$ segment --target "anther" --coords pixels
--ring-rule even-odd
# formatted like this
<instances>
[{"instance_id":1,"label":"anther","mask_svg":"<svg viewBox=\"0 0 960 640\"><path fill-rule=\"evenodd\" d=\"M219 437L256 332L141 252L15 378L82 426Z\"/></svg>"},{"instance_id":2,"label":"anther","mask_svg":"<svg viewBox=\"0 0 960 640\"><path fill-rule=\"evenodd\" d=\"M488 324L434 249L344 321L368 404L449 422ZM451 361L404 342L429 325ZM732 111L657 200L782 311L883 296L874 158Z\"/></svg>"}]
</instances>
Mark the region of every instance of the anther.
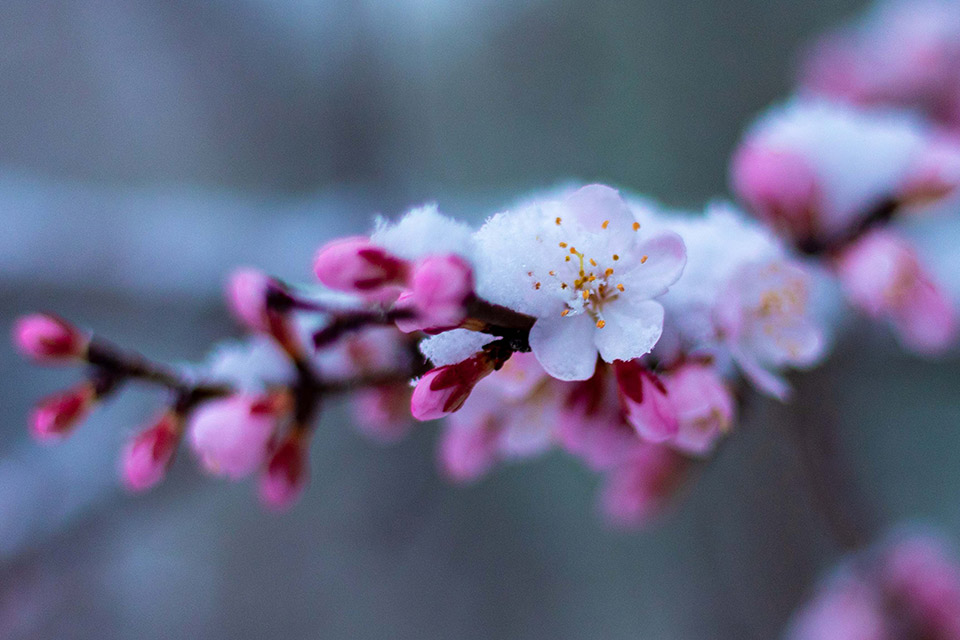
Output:
<instances>
[{"instance_id":1,"label":"anther","mask_svg":"<svg viewBox=\"0 0 960 640\"><path fill-rule=\"evenodd\" d=\"M632 227L634 231L638 231L640 228L640 223L638 222L634 222L632 226Z\"/></svg>"},{"instance_id":2,"label":"anther","mask_svg":"<svg viewBox=\"0 0 960 640\"><path fill-rule=\"evenodd\" d=\"M643 255L640 260L641 264L645 264L646 263L648 259L648 255Z\"/></svg>"},{"instance_id":3,"label":"anther","mask_svg":"<svg viewBox=\"0 0 960 640\"><path fill-rule=\"evenodd\" d=\"M625 288L623 284L617 284L616 286L617 290L621 292L625 291Z\"/></svg>"},{"instance_id":4,"label":"anther","mask_svg":"<svg viewBox=\"0 0 960 640\"><path fill-rule=\"evenodd\" d=\"M602 318L596 322L596 328L601 329L605 327L605 322Z\"/></svg>"},{"instance_id":5,"label":"anther","mask_svg":"<svg viewBox=\"0 0 960 640\"><path fill-rule=\"evenodd\" d=\"M609 224L609 220L605 220L602 224L602 229L607 229L607 228Z\"/></svg>"},{"instance_id":6,"label":"anther","mask_svg":"<svg viewBox=\"0 0 960 640\"><path fill-rule=\"evenodd\" d=\"M614 269L610 268L607 268L604 272L604 276L607 277L611 276L614 272Z\"/></svg>"}]
</instances>

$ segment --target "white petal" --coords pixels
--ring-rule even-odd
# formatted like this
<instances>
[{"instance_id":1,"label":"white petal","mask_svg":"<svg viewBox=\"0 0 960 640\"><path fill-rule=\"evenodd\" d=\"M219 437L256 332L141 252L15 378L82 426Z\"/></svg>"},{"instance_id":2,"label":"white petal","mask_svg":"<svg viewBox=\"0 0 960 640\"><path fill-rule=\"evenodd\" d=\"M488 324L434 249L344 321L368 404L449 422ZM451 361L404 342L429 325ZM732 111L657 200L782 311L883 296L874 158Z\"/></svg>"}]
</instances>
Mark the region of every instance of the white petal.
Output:
<instances>
[{"instance_id":1,"label":"white petal","mask_svg":"<svg viewBox=\"0 0 960 640\"><path fill-rule=\"evenodd\" d=\"M564 204L574 217L585 229L595 232L600 231L604 222L608 223L608 228L626 229L630 228L634 221L632 212L617 190L601 184L592 184L583 187L571 194L565 199Z\"/></svg>"},{"instance_id":2,"label":"white petal","mask_svg":"<svg viewBox=\"0 0 960 640\"><path fill-rule=\"evenodd\" d=\"M616 279L626 287L626 295L635 299L649 299L663 294L680 278L686 263L686 250L683 240L678 234L666 231L640 243L632 251L635 266L627 273ZM645 256L646 260L640 260Z\"/></svg>"},{"instance_id":3,"label":"white petal","mask_svg":"<svg viewBox=\"0 0 960 640\"><path fill-rule=\"evenodd\" d=\"M551 376L560 380L568 381L589 379L593 375L596 365L597 349L594 345L593 336L596 330L590 317L586 314L564 317L558 314L538 319L530 331L529 340L532 351L546 372Z\"/></svg>"},{"instance_id":4,"label":"white petal","mask_svg":"<svg viewBox=\"0 0 960 640\"><path fill-rule=\"evenodd\" d=\"M648 353L659 340L663 328L664 310L659 303L648 300L633 302L629 300L621 300L608 306L604 313L605 327L594 330L594 342L603 360L610 363L616 360L630 360Z\"/></svg>"}]
</instances>

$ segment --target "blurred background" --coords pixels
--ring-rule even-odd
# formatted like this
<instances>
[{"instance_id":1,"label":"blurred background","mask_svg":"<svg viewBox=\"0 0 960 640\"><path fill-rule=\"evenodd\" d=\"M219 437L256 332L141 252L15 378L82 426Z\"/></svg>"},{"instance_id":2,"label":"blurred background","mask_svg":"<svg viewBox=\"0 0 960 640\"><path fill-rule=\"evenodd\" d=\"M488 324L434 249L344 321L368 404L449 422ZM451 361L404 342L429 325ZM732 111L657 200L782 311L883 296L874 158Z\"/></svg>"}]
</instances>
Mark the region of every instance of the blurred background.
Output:
<instances>
[{"instance_id":1,"label":"blurred background","mask_svg":"<svg viewBox=\"0 0 960 640\"><path fill-rule=\"evenodd\" d=\"M863 9L855 0L676 2L593 0L239 0L227 1L7 0L0 4L0 314L4 328L24 310L53 310L153 356L174 361L201 358L210 342L237 332L220 301L222 278L237 264L251 264L294 280L307 280L313 249L333 235L369 229L373 214L397 215L408 206L435 199L446 213L475 221L525 192L568 180L603 181L691 208L725 191L727 156L752 115L789 92L800 47L813 36ZM248 485L204 480L183 455L166 483L143 497L130 497L118 486L114 461L120 445L158 403L150 393L129 393L96 415L66 443L50 450L27 439L25 417L33 400L73 380L71 372L33 369L0 342L0 633L2 638L639 638L773 638L816 575L839 557L788 435L791 421L840 424L841 451L851 462L855 480L886 520L930 519L960 534L960 467L952 454L960 443L959 361L921 363L891 349L879 329L843 343L825 367L799 380L798 402L785 407L752 398L744 424L658 530L629 534L609 531L593 511L595 478L561 455L502 470L473 488L447 487L433 469L433 430L426 426L398 446L380 448L359 436L336 406L326 414L313 445L313 485L293 513L279 517L262 513Z\"/></svg>"}]
</instances>

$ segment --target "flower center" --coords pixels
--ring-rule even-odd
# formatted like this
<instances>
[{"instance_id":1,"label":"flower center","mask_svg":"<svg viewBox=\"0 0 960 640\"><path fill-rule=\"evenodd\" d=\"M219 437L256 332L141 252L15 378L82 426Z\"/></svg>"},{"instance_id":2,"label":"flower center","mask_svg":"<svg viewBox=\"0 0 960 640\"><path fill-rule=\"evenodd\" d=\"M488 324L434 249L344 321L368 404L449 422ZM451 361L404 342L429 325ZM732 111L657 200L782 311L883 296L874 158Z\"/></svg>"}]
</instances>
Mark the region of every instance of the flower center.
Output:
<instances>
[{"instance_id":1,"label":"flower center","mask_svg":"<svg viewBox=\"0 0 960 640\"><path fill-rule=\"evenodd\" d=\"M546 278L540 280L532 271L527 274L534 280L533 287L539 291L545 289L555 292L558 288L564 300L564 308L559 314L563 317L587 312L594 321L597 328L604 329L606 322L603 317L604 306L617 300L626 290L625 285L617 281L615 267L622 257L615 253L593 257L565 241L561 241L557 244L562 260L556 268L549 271ZM609 220L605 220L601 225L600 233L608 233ZM562 218L558 217L554 221L557 226L563 226ZM633 231L638 231L640 227L639 223L634 222ZM639 263L644 264L649 256L642 256Z\"/></svg>"}]
</instances>

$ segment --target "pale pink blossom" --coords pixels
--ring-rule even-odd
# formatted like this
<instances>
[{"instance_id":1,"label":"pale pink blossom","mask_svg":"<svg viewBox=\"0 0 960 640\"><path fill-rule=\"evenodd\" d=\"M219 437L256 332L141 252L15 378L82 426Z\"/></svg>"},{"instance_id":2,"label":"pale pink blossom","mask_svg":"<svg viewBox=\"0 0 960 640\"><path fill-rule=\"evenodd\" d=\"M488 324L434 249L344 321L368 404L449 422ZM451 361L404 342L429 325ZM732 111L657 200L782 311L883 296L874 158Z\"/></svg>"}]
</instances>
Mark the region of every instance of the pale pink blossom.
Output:
<instances>
[{"instance_id":1,"label":"pale pink blossom","mask_svg":"<svg viewBox=\"0 0 960 640\"><path fill-rule=\"evenodd\" d=\"M32 314L17 319L13 331L14 342L20 352L36 362L45 364L71 361L81 357L85 354L90 339L67 322L51 314Z\"/></svg>"},{"instance_id":2,"label":"pale pink blossom","mask_svg":"<svg viewBox=\"0 0 960 640\"><path fill-rule=\"evenodd\" d=\"M608 366L599 367L591 379L566 385L556 392L563 392L561 410L556 432L556 438L563 449L575 456L590 468L596 471L608 470L621 464L632 457L637 449L644 446L644 442L638 435L636 429L624 420L615 376L611 375Z\"/></svg>"},{"instance_id":3,"label":"pale pink blossom","mask_svg":"<svg viewBox=\"0 0 960 640\"><path fill-rule=\"evenodd\" d=\"M600 493L600 507L610 523L619 527L632 528L649 526L662 513L682 484L689 461L669 447L660 444L646 443L635 451L630 459L607 473Z\"/></svg>"},{"instance_id":4,"label":"pale pink blossom","mask_svg":"<svg viewBox=\"0 0 960 640\"><path fill-rule=\"evenodd\" d=\"M370 294L387 287L405 285L408 274L409 266L407 262L394 256L365 237L357 236L333 241L325 245L319 250L314 262L314 271L321 283L335 290L361 294Z\"/></svg>"},{"instance_id":5,"label":"pale pink blossom","mask_svg":"<svg viewBox=\"0 0 960 640\"><path fill-rule=\"evenodd\" d=\"M268 444L273 435L280 408L279 401L275 397L247 394L237 394L225 398L208 401L199 406L190 417L189 432L190 444L207 471L216 475L223 475L233 479L239 479L251 473L262 464L266 456Z\"/></svg>"},{"instance_id":6,"label":"pale pink blossom","mask_svg":"<svg viewBox=\"0 0 960 640\"><path fill-rule=\"evenodd\" d=\"M836 574L829 583L819 589L814 598L796 613L786 632L786 640L898 640L889 624L881 596L868 580L848 570Z\"/></svg>"},{"instance_id":7,"label":"pale pink blossom","mask_svg":"<svg viewBox=\"0 0 960 640\"><path fill-rule=\"evenodd\" d=\"M622 404L627 422L632 425L640 437L651 442L663 442L673 438L678 434L679 424L676 410L667 395L667 390L660 378L638 360L614 362L614 367Z\"/></svg>"},{"instance_id":8,"label":"pale pink blossom","mask_svg":"<svg viewBox=\"0 0 960 640\"><path fill-rule=\"evenodd\" d=\"M789 395L789 387L776 371L786 366L802 368L812 366L825 352L825 339L819 324L809 310L812 285L810 273L797 265L787 262L771 261L742 265L726 286L714 311L715 322L722 340L745 376L761 389L774 396L783 399Z\"/></svg>"},{"instance_id":9,"label":"pale pink blossom","mask_svg":"<svg viewBox=\"0 0 960 640\"><path fill-rule=\"evenodd\" d=\"M601 185L588 185L559 200L538 202L494 216L476 233L477 254L475 259L478 294L484 299L537 318L528 338L533 352L548 374L560 380L586 380L594 374L598 356L607 362L637 358L652 350L663 330L663 307L656 301L681 275L686 258L683 242L677 235L667 231L654 235L645 232L617 191Z\"/></svg>"},{"instance_id":10,"label":"pale pink blossom","mask_svg":"<svg viewBox=\"0 0 960 640\"><path fill-rule=\"evenodd\" d=\"M954 343L957 331L957 315L950 301L921 263L913 248L905 241L891 231L873 231L846 249L837 259L837 272L848 297L852 303L872 317L890 320L903 344L920 353L929 354L938 353Z\"/></svg>"},{"instance_id":11,"label":"pale pink blossom","mask_svg":"<svg viewBox=\"0 0 960 640\"><path fill-rule=\"evenodd\" d=\"M307 440L301 431L295 431L284 438L274 447L270 454L265 468L260 477L258 488L260 499L263 505L274 511L285 511L292 507L302 494L308 482L309 472L306 447Z\"/></svg>"},{"instance_id":12,"label":"pale pink blossom","mask_svg":"<svg viewBox=\"0 0 960 640\"><path fill-rule=\"evenodd\" d=\"M719 438L730 430L734 420L735 409L734 400L729 387L720 376L715 368L705 364L690 363L682 365L664 378L669 400L677 417L679 428L677 434L671 441L671 446L686 453L702 456L710 452Z\"/></svg>"},{"instance_id":13,"label":"pale pink blossom","mask_svg":"<svg viewBox=\"0 0 960 640\"><path fill-rule=\"evenodd\" d=\"M64 438L81 422L87 417L96 400L96 392L92 383L85 382L65 391L46 397L38 403L31 414L30 423L30 431L37 440L44 442L51 442Z\"/></svg>"},{"instance_id":14,"label":"pale pink blossom","mask_svg":"<svg viewBox=\"0 0 960 640\"><path fill-rule=\"evenodd\" d=\"M397 384L387 384L361 389L351 394L351 406L354 424L365 435L378 442L391 443L400 440L409 433L413 425L410 411L411 395L412 390L408 386Z\"/></svg>"},{"instance_id":15,"label":"pale pink blossom","mask_svg":"<svg viewBox=\"0 0 960 640\"><path fill-rule=\"evenodd\" d=\"M446 428L441 432L438 442L438 464L444 476L452 482L467 483L475 481L488 472L497 462L499 454L497 444L499 433L494 425L482 424L472 428Z\"/></svg>"},{"instance_id":16,"label":"pale pink blossom","mask_svg":"<svg viewBox=\"0 0 960 640\"><path fill-rule=\"evenodd\" d=\"M560 395L552 385L559 384L549 378L532 355L528 353L516 353L499 370L480 381L460 410L448 416L441 437L439 452L441 468L447 476L456 481L464 482L476 479L491 468L497 461L531 457L548 449L554 443L554 432L561 412Z\"/></svg>"},{"instance_id":17,"label":"pale pink blossom","mask_svg":"<svg viewBox=\"0 0 960 640\"><path fill-rule=\"evenodd\" d=\"M122 481L132 491L144 491L159 483L164 477L178 445L182 418L171 410L162 414L151 426L134 436L125 446L121 456L120 472Z\"/></svg>"}]
</instances>

